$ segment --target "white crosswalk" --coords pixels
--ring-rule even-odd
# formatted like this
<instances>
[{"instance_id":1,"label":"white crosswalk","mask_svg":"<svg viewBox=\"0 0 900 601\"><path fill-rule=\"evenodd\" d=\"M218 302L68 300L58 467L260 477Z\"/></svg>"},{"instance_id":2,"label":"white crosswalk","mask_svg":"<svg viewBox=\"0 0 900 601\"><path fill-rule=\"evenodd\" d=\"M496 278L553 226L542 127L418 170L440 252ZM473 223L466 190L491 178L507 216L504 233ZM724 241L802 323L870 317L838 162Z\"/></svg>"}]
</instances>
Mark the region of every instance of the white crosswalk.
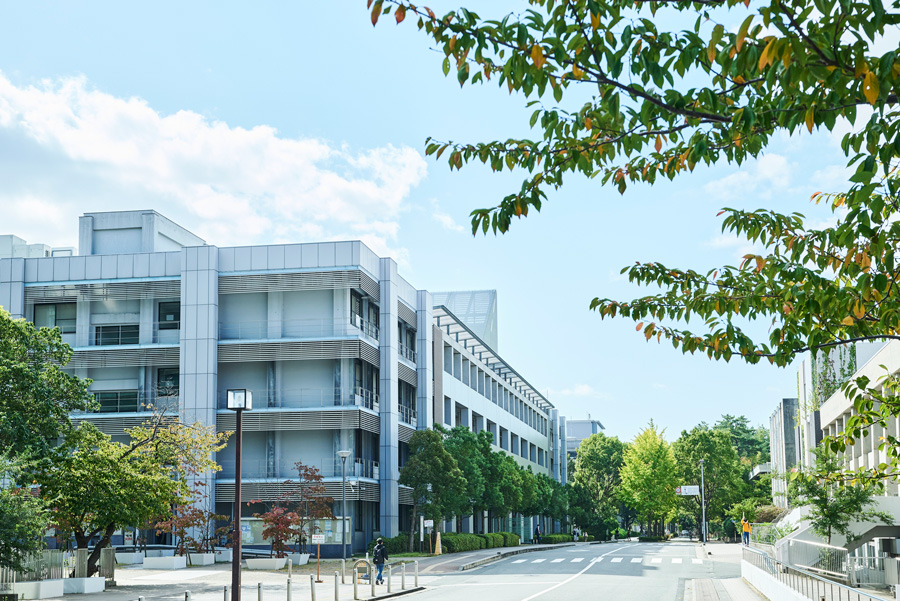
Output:
<instances>
[{"instance_id":1,"label":"white crosswalk","mask_svg":"<svg viewBox=\"0 0 900 601\"><path fill-rule=\"evenodd\" d=\"M684 558L676 557L668 558L643 556L645 557L630 557L630 563L648 563L652 565L656 565L664 563L678 565L684 563ZM513 564L519 564L529 562L535 564L546 562L547 558L529 559L517 559L512 561ZM609 557L610 563L622 563L626 557ZM576 557L568 560L571 563L579 563L585 561L585 557ZM702 565L704 559L692 558L691 563L695 565ZM551 560L550 563L560 563L565 562L568 558L557 558ZM593 563L598 563L603 561L605 557L596 557L589 560Z\"/></svg>"}]
</instances>

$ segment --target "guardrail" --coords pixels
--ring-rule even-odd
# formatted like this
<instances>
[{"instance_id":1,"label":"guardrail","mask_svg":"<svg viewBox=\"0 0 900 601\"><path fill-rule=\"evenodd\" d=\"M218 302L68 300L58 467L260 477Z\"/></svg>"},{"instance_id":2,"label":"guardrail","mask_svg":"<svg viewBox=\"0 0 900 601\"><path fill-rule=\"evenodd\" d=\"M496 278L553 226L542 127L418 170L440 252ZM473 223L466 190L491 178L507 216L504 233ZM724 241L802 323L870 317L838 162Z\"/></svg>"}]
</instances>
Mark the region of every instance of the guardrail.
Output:
<instances>
[{"instance_id":1,"label":"guardrail","mask_svg":"<svg viewBox=\"0 0 900 601\"><path fill-rule=\"evenodd\" d=\"M806 569L810 571L849 582L849 553L846 548L808 541L792 539L787 541L787 562L794 566Z\"/></svg>"},{"instance_id":2,"label":"guardrail","mask_svg":"<svg viewBox=\"0 0 900 601\"><path fill-rule=\"evenodd\" d=\"M744 547L742 551L742 560L755 568L760 570L768 577L789 588L807 599L815 601L888 601L885 599L834 581L797 567L779 561L755 549ZM767 594L753 579L745 576L762 593Z\"/></svg>"}]
</instances>

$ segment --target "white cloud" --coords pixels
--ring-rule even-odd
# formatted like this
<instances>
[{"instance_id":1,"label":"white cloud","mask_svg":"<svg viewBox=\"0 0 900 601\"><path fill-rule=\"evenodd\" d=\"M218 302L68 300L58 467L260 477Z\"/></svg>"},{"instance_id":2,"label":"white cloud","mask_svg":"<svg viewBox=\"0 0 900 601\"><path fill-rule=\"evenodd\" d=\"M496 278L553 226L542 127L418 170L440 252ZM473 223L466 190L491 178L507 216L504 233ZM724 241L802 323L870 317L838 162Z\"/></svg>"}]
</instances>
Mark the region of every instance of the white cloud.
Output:
<instances>
[{"instance_id":1,"label":"white cloud","mask_svg":"<svg viewBox=\"0 0 900 601\"><path fill-rule=\"evenodd\" d=\"M433 211L432 218L442 226L446 230L457 232L465 232L466 228L455 221L452 216L440 210L438 203L434 198L431 202Z\"/></svg>"},{"instance_id":2,"label":"white cloud","mask_svg":"<svg viewBox=\"0 0 900 601\"><path fill-rule=\"evenodd\" d=\"M551 396L576 397L609 398L608 394L595 390L590 384L577 384L571 387L559 390L550 389L549 392Z\"/></svg>"},{"instance_id":3,"label":"white cloud","mask_svg":"<svg viewBox=\"0 0 900 601\"><path fill-rule=\"evenodd\" d=\"M396 247L400 218L412 190L426 175L426 162L414 148L386 146L359 151L323 140L281 137L274 128L262 124L248 129L209 119L189 110L163 116L140 98L119 98L91 88L83 77L46 80L34 86L17 86L0 72L0 159L0 181L0 204L13 219L5 224L30 241L75 246L75 216L88 211L155 208L214 244L220 245L357 238L370 241L375 251L395 255L399 263L405 251Z\"/></svg>"},{"instance_id":4,"label":"white cloud","mask_svg":"<svg viewBox=\"0 0 900 601\"><path fill-rule=\"evenodd\" d=\"M758 159L747 162L736 171L720 179L711 181L704 185L704 191L716 201L725 202L751 197L761 200L771 199L776 192L782 192L791 185L791 174L795 167L782 155L772 153L760 156Z\"/></svg>"}]
</instances>

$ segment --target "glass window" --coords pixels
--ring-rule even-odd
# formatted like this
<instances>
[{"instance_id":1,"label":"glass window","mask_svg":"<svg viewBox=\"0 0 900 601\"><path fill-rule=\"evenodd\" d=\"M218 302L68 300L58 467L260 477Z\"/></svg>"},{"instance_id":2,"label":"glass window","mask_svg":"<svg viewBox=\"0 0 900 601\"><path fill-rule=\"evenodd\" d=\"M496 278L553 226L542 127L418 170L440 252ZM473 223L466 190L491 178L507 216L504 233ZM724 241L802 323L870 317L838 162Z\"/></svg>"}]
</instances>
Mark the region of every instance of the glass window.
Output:
<instances>
[{"instance_id":1,"label":"glass window","mask_svg":"<svg viewBox=\"0 0 900 601\"><path fill-rule=\"evenodd\" d=\"M139 325L135 324L119 325L97 326L95 332L95 344L99 346L108 345L123 345L138 344L139 340Z\"/></svg>"},{"instance_id":2,"label":"glass window","mask_svg":"<svg viewBox=\"0 0 900 601\"><path fill-rule=\"evenodd\" d=\"M138 411L138 395L136 390L130 390L128 391L107 391L95 393L95 399L100 405L99 412L104 413L133 412Z\"/></svg>"},{"instance_id":3,"label":"glass window","mask_svg":"<svg viewBox=\"0 0 900 601\"><path fill-rule=\"evenodd\" d=\"M178 395L179 391L179 368L159 368L157 371L157 396L161 397Z\"/></svg>"},{"instance_id":4,"label":"glass window","mask_svg":"<svg viewBox=\"0 0 900 601\"><path fill-rule=\"evenodd\" d=\"M62 303L58 304L44 304L36 305L34 309L34 322L37 327L59 328L62 334L71 334L75 333L76 318L76 303Z\"/></svg>"},{"instance_id":5,"label":"glass window","mask_svg":"<svg viewBox=\"0 0 900 601\"><path fill-rule=\"evenodd\" d=\"M158 308L158 312L159 330L176 330L180 329L180 302L176 301L172 302L160 302Z\"/></svg>"}]
</instances>

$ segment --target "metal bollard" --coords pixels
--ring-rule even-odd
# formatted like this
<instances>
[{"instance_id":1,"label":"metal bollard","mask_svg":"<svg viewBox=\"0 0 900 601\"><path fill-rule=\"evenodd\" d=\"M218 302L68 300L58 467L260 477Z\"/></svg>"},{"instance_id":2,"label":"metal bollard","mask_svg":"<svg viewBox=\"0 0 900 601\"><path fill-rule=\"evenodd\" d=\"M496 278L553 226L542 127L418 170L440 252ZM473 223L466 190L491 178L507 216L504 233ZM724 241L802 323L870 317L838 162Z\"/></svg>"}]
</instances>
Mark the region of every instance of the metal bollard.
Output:
<instances>
[{"instance_id":1,"label":"metal bollard","mask_svg":"<svg viewBox=\"0 0 900 601\"><path fill-rule=\"evenodd\" d=\"M292 583L291 578L287 578L286 591L286 601L291 601L292 595Z\"/></svg>"},{"instance_id":2,"label":"metal bollard","mask_svg":"<svg viewBox=\"0 0 900 601\"><path fill-rule=\"evenodd\" d=\"M334 574L335 579L334 582L334 599L335 601L339 601L339 575L338 571L335 571Z\"/></svg>"},{"instance_id":3,"label":"metal bollard","mask_svg":"<svg viewBox=\"0 0 900 601\"><path fill-rule=\"evenodd\" d=\"M290 579L292 575L292 564L293 562L291 558L289 558L287 563L288 567L288 579Z\"/></svg>"},{"instance_id":4,"label":"metal bollard","mask_svg":"<svg viewBox=\"0 0 900 601\"><path fill-rule=\"evenodd\" d=\"M415 570L414 575L414 583L416 588L418 588L419 584L418 579L418 573L419 575L418 569L419 565L417 560L414 563Z\"/></svg>"},{"instance_id":5,"label":"metal bollard","mask_svg":"<svg viewBox=\"0 0 900 601\"><path fill-rule=\"evenodd\" d=\"M144 601L144 597L143 596L139 596L138 599L138 601Z\"/></svg>"},{"instance_id":6,"label":"metal bollard","mask_svg":"<svg viewBox=\"0 0 900 601\"><path fill-rule=\"evenodd\" d=\"M354 566L353 573L353 597L354 601L358 600L358 570L356 566Z\"/></svg>"},{"instance_id":7,"label":"metal bollard","mask_svg":"<svg viewBox=\"0 0 900 601\"><path fill-rule=\"evenodd\" d=\"M262 582L258 583L258 601L263 601L263 597Z\"/></svg>"},{"instance_id":8,"label":"metal bollard","mask_svg":"<svg viewBox=\"0 0 900 601\"><path fill-rule=\"evenodd\" d=\"M346 560L342 559L341 562L341 584L345 584L345 578Z\"/></svg>"},{"instance_id":9,"label":"metal bollard","mask_svg":"<svg viewBox=\"0 0 900 601\"><path fill-rule=\"evenodd\" d=\"M185 601L191 601L191 591L187 590L185 592Z\"/></svg>"},{"instance_id":10,"label":"metal bollard","mask_svg":"<svg viewBox=\"0 0 900 601\"><path fill-rule=\"evenodd\" d=\"M405 562L401 564L401 590L405 590L406 564Z\"/></svg>"},{"instance_id":11,"label":"metal bollard","mask_svg":"<svg viewBox=\"0 0 900 601\"><path fill-rule=\"evenodd\" d=\"M387 592L391 594L391 582L392 566L388 565L389 566L386 566L388 570L387 585Z\"/></svg>"},{"instance_id":12,"label":"metal bollard","mask_svg":"<svg viewBox=\"0 0 900 601\"><path fill-rule=\"evenodd\" d=\"M227 585L223 587L223 601L229 601L229 590L228 592L229 587Z\"/></svg>"},{"instance_id":13,"label":"metal bollard","mask_svg":"<svg viewBox=\"0 0 900 601\"><path fill-rule=\"evenodd\" d=\"M375 597L375 565L367 562L367 566L369 573L369 579L371 590L371 597Z\"/></svg>"},{"instance_id":14,"label":"metal bollard","mask_svg":"<svg viewBox=\"0 0 900 601\"><path fill-rule=\"evenodd\" d=\"M310 576L311 596L311 601L316 601L315 581L315 577L311 574Z\"/></svg>"}]
</instances>

